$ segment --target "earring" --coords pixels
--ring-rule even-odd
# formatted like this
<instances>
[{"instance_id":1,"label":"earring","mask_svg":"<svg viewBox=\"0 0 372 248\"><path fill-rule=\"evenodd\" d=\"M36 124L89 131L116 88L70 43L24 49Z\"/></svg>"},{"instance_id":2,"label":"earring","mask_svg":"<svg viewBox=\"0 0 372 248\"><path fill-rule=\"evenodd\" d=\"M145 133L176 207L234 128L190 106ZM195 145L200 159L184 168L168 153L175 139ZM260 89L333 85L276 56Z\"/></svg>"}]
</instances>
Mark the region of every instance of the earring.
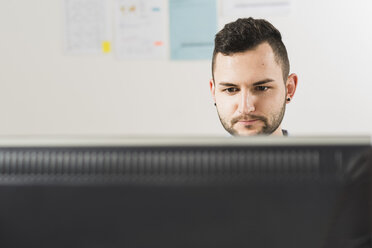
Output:
<instances>
[{"instance_id":1,"label":"earring","mask_svg":"<svg viewBox=\"0 0 372 248\"><path fill-rule=\"evenodd\" d=\"M291 100L291 98L288 97L287 100L289 103Z\"/></svg>"},{"instance_id":2,"label":"earring","mask_svg":"<svg viewBox=\"0 0 372 248\"><path fill-rule=\"evenodd\" d=\"M216 106L216 103L214 103L214 106Z\"/></svg>"}]
</instances>

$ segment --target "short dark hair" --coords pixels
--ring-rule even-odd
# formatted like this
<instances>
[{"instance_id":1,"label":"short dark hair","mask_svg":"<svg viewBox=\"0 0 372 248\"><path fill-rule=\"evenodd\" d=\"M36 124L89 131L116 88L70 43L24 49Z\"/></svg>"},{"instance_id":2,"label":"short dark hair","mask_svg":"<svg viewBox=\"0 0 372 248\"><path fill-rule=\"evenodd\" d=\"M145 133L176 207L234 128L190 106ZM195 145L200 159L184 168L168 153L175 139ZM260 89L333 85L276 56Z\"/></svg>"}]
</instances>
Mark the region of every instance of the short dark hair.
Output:
<instances>
[{"instance_id":1,"label":"short dark hair","mask_svg":"<svg viewBox=\"0 0 372 248\"><path fill-rule=\"evenodd\" d=\"M232 54L246 51L252 49L265 42L269 44L273 50L276 62L282 67L283 76L284 82L286 82L290 68L288 56L286 48L282 41L282 37L279 31L269 22L263 19L255 19L251 17L249 18L240 18L233 22L226 24L223 29L216 34L215 39L215 44L212 61L212 76L214 80L214 70L216 57L219 52L227 56Z\"/></svg>"}]
</instances>

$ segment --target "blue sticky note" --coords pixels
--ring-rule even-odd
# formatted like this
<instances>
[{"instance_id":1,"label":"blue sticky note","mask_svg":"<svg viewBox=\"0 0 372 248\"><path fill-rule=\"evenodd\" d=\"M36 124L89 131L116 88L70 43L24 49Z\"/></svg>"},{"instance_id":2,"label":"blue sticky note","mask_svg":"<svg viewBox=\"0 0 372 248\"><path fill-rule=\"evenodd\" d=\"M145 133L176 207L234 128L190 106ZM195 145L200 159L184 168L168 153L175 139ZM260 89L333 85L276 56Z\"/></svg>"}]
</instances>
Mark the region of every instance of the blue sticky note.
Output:
<instances>
[{"instance_id":1,"label":"blue sticky note","mask_svg":"<svg viewBox=\"0 0 372 248\"><path fill-rule=\"evenodd\" d=\"M214 46L214 39L217 29L217 11L216 0L169 0L170 18L170 37L171 59L176 60L186 60L211 59Z\"/></svg>"}]
</instances>

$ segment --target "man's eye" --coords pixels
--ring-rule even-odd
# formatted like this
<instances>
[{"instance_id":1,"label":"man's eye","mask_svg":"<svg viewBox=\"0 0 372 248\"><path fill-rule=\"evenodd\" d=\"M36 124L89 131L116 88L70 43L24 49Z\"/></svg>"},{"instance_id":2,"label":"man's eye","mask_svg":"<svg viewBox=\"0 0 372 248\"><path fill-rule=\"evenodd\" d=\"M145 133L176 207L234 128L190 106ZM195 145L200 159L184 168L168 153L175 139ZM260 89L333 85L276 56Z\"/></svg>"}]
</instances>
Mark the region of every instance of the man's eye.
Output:
<instances>
[{"instance_id":1,"label":"man's eye","mask_svg":"<svg viewBox=\"0 0 372 248\"><path fill-rule=\"evenodd\" d=\"M256 89L256 91L267 91L269 88L270 87L264 86L257 86Z\"/></svg>"},{"instance_id":2,"label":"man's eye","mask_svg":"<svg viewBox=\"0 0 372 248\"><path fill-rule=\"evenodd\" d=\"M227 91L229 93L234 93L238 91L238 88L227 88L223 91Z\"/></svg>"}]
</instances>

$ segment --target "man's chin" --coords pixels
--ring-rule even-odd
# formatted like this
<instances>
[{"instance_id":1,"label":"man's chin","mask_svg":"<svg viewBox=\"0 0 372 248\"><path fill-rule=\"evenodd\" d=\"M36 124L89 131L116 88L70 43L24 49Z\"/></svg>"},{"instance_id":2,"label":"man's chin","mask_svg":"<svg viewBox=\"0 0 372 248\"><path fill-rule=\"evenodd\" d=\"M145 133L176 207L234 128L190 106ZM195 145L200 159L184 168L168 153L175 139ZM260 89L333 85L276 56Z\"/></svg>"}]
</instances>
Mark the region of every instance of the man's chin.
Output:
<instances>
[{"instance_id":1,"label":"man's chin","mask_svg":"<svg viewBox=\"0 0 372 248\"><path fill-rule=\"evenodd\" d=\"M242 129L244 130L237 129L239 130L234 130L233 135L236 136L250 136L259 135L263 132L261 130L257 129Z\"/></svg>"}]
</instances>

